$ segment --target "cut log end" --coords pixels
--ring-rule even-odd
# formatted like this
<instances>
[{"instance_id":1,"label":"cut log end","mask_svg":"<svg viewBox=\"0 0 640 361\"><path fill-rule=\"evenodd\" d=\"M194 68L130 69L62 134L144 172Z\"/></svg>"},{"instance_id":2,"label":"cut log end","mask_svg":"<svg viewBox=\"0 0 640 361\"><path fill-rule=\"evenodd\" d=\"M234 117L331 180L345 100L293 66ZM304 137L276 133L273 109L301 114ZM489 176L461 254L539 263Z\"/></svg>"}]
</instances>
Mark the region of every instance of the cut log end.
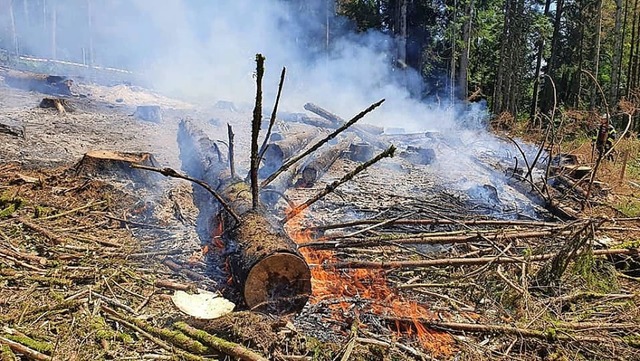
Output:
<instances>
[{"instance_id":1,"label":"cut log end","mask_svg":"<svg viewBox=\"0 0 640 361\"><path fill-rule=\"evenodd\" d=\"M156 166L156 161L152 154L144 152L131 153L102 150L93 150L86 153L80 161L75 166L76 173L91 177L100 176L116 176L143 182L152 182L158 178L156 174L135 169L129 165L134 164L152 166Z\"/></svg>"},{"instance_id":2,"label":"cut log end","mask_svg":"<svg viewBox=\"0 0 640 361\"><path fill-rule=\"evenodd\" d=\"M307 302L311 293L311 275L307 263L299 255L283 252L279 252L265 258L254 265L248 275L244 287L244 297L248 307L255 311L284 314L300 311Z\"/></svg>"}]
</instances>

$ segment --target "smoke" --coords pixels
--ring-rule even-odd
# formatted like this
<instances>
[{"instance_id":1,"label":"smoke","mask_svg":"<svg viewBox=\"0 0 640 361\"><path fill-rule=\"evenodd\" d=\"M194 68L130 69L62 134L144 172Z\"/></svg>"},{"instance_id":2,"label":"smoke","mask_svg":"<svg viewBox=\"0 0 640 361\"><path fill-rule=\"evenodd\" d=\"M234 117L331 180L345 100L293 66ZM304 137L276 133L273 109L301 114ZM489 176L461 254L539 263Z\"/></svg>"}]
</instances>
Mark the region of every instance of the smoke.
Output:
<instances>
[{"instance_id":1,"label":"smoke","mask_svg":"<svg viewBox=\"0 0 640 361\"><path fill-rule=\"evenodd\" d=\"M430 131L443 133L449 141L435 147L439 160L434 169L444 174L452 174L448 180L453 187L465 189L469 184L459 181L459 173L464 172L471 179L491 184L499 191L505 187L506 178L473 165L479 155L490 155L503 162L512 162L515 150L512 145L498 140L484 130L487 114L483 104L464 105L432 99L424 100L421 96L428 85L423 83L418 72L410 68L400 69L394 66L395 43L391 36L375 31L356 33L353 26L345 19L333 16L334 10L326 8L334 1L235 0L231 1L211 0L134 0L130 1L86 0L86 2L72 1L34 1L22 8L14 8L21 52L48 57L52 54L51 37L43 36L52 20L45 10L41 26L34 25L34 12L38 5L52 13L51 3L56 6L56 52L58 57L67 60L93 63L97 65L129 69L142 75L146 84L162 92L195 102L213 104L220 99L241 104L253 102L255 84L255 53L266 55L265 104L274 98L281 68L287 66L287 76L280 110L301 113L303 103L314 102L348 119L377 100L386 98L384 105L365 118L366 122L390 128L403 128L408 132ZM3 45L9 37L3 35Z\"/></svg>"}]
</instances>

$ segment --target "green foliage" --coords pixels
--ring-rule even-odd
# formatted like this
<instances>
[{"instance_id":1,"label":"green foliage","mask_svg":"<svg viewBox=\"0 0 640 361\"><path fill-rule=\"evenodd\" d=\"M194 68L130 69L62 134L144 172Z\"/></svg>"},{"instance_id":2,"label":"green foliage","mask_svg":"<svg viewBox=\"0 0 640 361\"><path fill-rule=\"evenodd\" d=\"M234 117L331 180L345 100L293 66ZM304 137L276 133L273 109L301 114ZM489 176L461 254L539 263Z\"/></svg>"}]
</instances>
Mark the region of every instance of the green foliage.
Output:
<instances>
[{"instance_id":1,"label":"green foliage","mask_svg":"<svg viewBox=\"0 0 640 361\"><path fill-rule=\"evenodd\" d=\"M593 253L589 251L578 256L573 264L572 269L573 273L581 278L586 288L593 291L606 293L609 292L613 292L619 289L619 285L615 270L611 264L600 259L594 258Z\"/></svg>"},{"instance_id":2,"label":"green foliage","mask_svg":"<svg viewBox=\"0 0 640 361\"><path fill-rule=\"evenodd\" d=\"M25 201L23 199L11 194L6 192L0 195L0 218L11 216L17 210L24 205Z\"/></svg>"}]
</instances>

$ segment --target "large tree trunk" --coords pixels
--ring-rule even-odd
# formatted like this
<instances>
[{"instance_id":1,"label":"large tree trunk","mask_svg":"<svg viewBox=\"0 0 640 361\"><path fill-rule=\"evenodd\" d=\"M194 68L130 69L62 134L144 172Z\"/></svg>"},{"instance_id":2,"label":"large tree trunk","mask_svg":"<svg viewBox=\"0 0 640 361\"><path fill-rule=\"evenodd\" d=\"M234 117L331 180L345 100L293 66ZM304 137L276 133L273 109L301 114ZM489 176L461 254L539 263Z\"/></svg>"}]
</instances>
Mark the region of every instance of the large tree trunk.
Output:
<instances>
[{"instance_id":1,"label":"large tree trunk","mask_svg":"<svg viewBox=\"0 0 640 361\"><path fill-rule=\"evenodd\" d=\"M229 176L228 169L219 152L213 150L218 148L203 132L187 121L181 121L179 128L178 140L184 169L190 176L203 180L219 190L221 196L238 216L239 220L227 216L220 207L212 207L213 202L209 196L198 195L194 188L194 196L202 217L209 225L209 233L199 233L205 244L211 243L214 235L221 236L224 241L233 282L248 308L267 313L288 313L300 311L307 301L311 293L311 277L308 265L297 249L295 244L284 231L280 223L261 206L254 210L250 186L243 181Z\"/></svg>"},{"instance_id":2,"label":"large tree trunk","mask_svg":"<svg viewBox=\"0 0 640 361\"><path fill-rule=\"evenodd\" d=\"M593 59L593 75L597 80L599 76L600 56L601 44L602 22L602 0L598 0L596 9L597 13L596 28L596 35L594 52ZM591 91L590 104L591 109L595 109L597 102L598 97L597 86L594 84ZM579 73L578 76L582 76Z\"/></svg>"},{"instance_id":3,"label":"large tree trunk","mask_svg":"<svg viewBox=\"0 0 640 361\"><path fill-rule=\"evenodd\" d=\"M562 23L564 0L556 0L556 6L554 24L554 29L551 42L551 52L547 67L547 73L554 81L557 73L557 66L560 50L560 42ZM553 95L554 96L553 88L550 80L548 79L544 82L543 95L541 102L541 111L544 113L548 113L551 109L554 103Z\"/></svg>"},{"instance_id":4,"label":"large tree trunk","mask_svg":"<svg viewBox=\"0 0 640 361\"><path fill-rule=\"evenodd\" d=\"M538 108L539 91L541 74L542 62L546 40L544 36L541 36L538 43L538 48L536 58L536 64L535 77L533 87L533 96L530 109L530 123L534 124L536 120ZM544 15L545 19L549 16L549 12L551 3L551 0L546 0L545 4Z\"/></svg>"},{"instance_id":5,"label":"large tree trunk","mask_svg":"<svg viewBox=\"0 0 640 361\"><path fill-rule=\"evenodd\" d=\"M468 72L469 66L470 42L472 23L473 4L473 0L467 0L467 3L465 7L465 21L463 27L462 41L463 45L461 50L458 83L458 91L459 99L466 101L468 94Z\"/></svg>"},{"instance_id":6,"label":"large tree trunk","mask_svg":"<svg viewBox=\"0 0 640 361\"><path fill-rule=\"evenodd\" d=\"M623 6L623 0L615 0L616 4L614 35L614 44L611 74L611 81L609 97L609 104L612 106L616 104L618 100L620 68L621 68L623 36L622 28L623 22L622 18ZM626 15L625 20L626 22Z\"/></svg>"}]
</instances>

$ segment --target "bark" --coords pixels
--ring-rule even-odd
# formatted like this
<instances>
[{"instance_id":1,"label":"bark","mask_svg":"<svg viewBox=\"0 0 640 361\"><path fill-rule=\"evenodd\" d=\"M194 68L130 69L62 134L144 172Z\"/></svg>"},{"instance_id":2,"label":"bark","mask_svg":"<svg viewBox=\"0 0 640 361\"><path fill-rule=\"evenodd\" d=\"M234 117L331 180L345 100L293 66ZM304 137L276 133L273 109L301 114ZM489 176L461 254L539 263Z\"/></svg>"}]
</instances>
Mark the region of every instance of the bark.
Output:
<instances>
[{"instance_id":1,"label":"bark","mask_svg":"<svg viewBox=\"0 0 640 361\"><path fill-rule=\"evenodd\" d=\"M609 104L613 106L613 105L617 104L619 87L619 78L622 56L622 45L623 41L622 28L623 22L622 18L623 6L623 0L615 0L616 6L614 33L613 35L614 39L614 43L611 74L611 83L609 97Z\"/></svg>"},{"instance_id":2,"label":"bark","mask_svg":"<svg viewBox=\"0 0 640 361\"><path fill-rule=\"evenodd\" d=\"M538 106L539 92L542 62L546 40L544 37L540 37L538 44L538 48L536 58L536 65L534 82L533 87L533 97L530 110L530 123L534 124L537 116ZM545 4L544 13L545 18L549 16L551 0L546 0Z\"/></svg>"},{"instance_id":3,"label":"bark","mask_svg":"<svg viewBox=\"0 0 640 361\"><path fill-rule=\"evenodd\" d=\"M458 87L459 99L466 101L468 92L468 71L469 65L470 45L472 22L473 4L473 0L469 0L465 7L465 21L463 27L463 47L461 50L458 83Z\"/></svg>"},{"instance_id":4,"label":"bark","mask_svg":"<svg viewBox=\"0 0 640 361\"><path fill-rule=\"evenodd\" d=\"M116 176L130 179L136 182L140 182L148 184L153 184L157 181L157 177L151 173L137 169L131 168L131 164L154 166L157 162L152 154L144 152L133 153L129 152L121 152L101 150L93 150L86 153L83 157L75 166L76 175L83 175L91 177L108 176Z\"/></svg>"},{"instance_id":5,"label":"bark","mask_svg":"<svg viewBox=\"0 0 640 361\"><path fill-rule=\"evenodd\" d=\"M633 8L632 30L631 35L631 47L628 60L627 77L626 91L625 93L627 97L629 97L633 88L633 80L632 76L634 75L633 68L634 68L633 64L634 57L639 45L638 44L637 32L636 32L638 25L638 21L640 17L638 15L638 5L639 1L635 0Z\"/></svg>"},{"instance_id":6,"label":"bark","mask_svg":"<svg viewBox=\"0 0 640 361\"><path fill-rule=\"evenodd\" d=\"M594 54L593 59L594 67L593 72L595 79L598 79L599 74L600 58L601 43L602 23L602 0L598 0L597 5L596 35L595 44ZM597 91L597 87L593 85L591 93L590 102L591 109L595 108L597 104L598 95ZM577 76L581 77L582 75L579 71Z\"/></svg>"},{"instance_id":7,"label":"bark","mask_svg":"<svg viewBox=\"0 0 640 361\"><path fill-rule=\"evenodd\" d=\"M353 138L346 138L341 140L334 146L322 152L317 152L305 162L298 173L300 177L296 183L296 187L312 187L328 170L337 159L348 150Z\"/></svg>"},{"instance_id":8,"label":"bark","mask_svg":"<svg viewBox=\"0 0 640 361\"><path fill-rule=\"evenodd\" d=\"M554 24L554 28L551 43L551 52L547 67L547 72L551 78L555 80L557 69L556 70L561 45L560 42L562 23L564 0L556 0L556 6ZM541 102L541 108L542 112L547 113L552 109L554 102L553 88L550 81L547 77L544 86L543 93L544 95Z\"/></svg>"},{"instance_id":9,"label":"bark","mask_svg":"<svg viewBox=\"0 0 640 361\"><path fill-rule=\"evenodd\" d=\"M18 137L23 138L24 138L25 134L25 128L22 124L11 121L12 122L4 123L0 123L0 133L7 134Z\"/></svg>"},{"instance_id":10,"label":"bark","mask_svg":"<svg viewBox=\"0 0 640 361\"><path fill-rule=\"evenodd\" d=\"M260 167L259 175L263 178L267 177L277 170L289 159L300 152L302 150L313 140L320 135L320 131L317 129L311 129L292 135L280 141L270 143L265 150L261 169Z\"/></svg>"},{"instance_id":11,"label":"bark","mask_svg":"<svg viewBox=\"0 0 640 361\"><path fill-rule=\"evenodd\" d=\"M207 233L199 233L206 243L212 242L212 231L218 228L222 219L222 237L229 255L228 259L233 282L247 306L251 309L269 313L287 313L300 311L306 303L311 293L311 279L310 272L305 260L299 253L295 244L284 231L281 224L261 207L254 208L250 187L247 183L227 176L226 162L216 161L219 156L210 144L214 144L203 132L184 121L180 125L178 142L181 149L181 158L187 172L211 184L216 184L221 196L227 204L239 217L239 222L224 216L220 207L211 207L209 198L199 198L194 194L202 219L208 222Z\"/></svg>"}]
</instances>

